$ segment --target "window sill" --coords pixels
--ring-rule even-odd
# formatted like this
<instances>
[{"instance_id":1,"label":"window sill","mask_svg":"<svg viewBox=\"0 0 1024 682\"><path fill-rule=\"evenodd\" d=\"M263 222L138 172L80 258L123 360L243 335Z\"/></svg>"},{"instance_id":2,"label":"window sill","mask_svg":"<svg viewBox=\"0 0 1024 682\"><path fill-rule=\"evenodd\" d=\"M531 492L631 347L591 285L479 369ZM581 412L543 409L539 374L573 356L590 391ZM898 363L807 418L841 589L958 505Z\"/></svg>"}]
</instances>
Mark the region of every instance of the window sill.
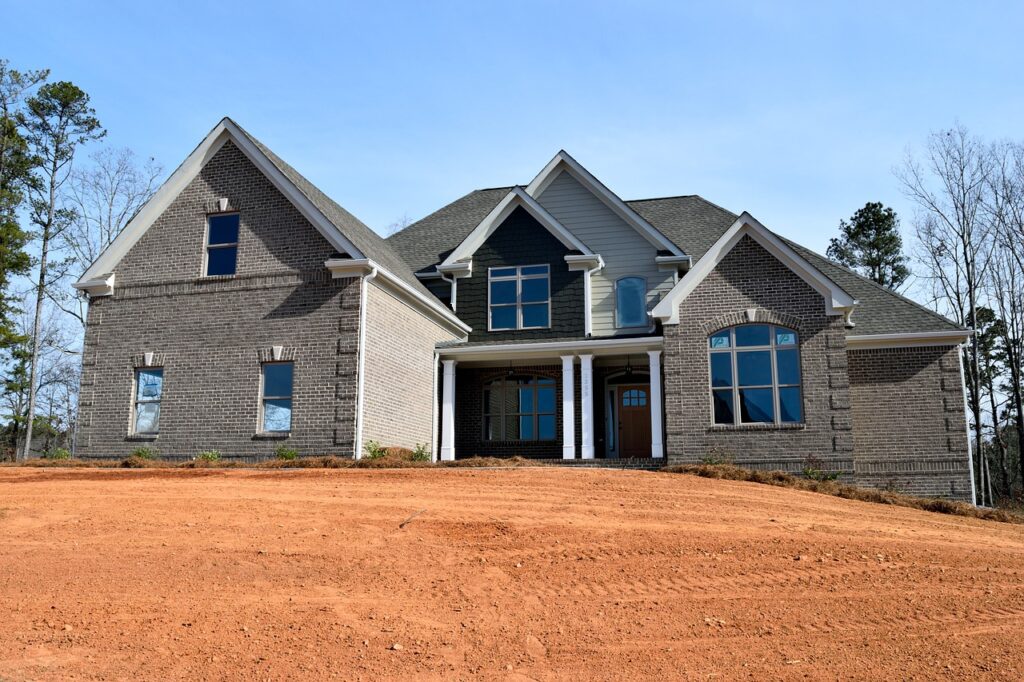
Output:
<instances>
[{"instance_id":1,"label":"window sill","mask_svg":"<svg viewBox=\"0 0 1024 682\"><path fill-rule=\"evenodd\" d=\"M292 432L260 432L253 436L253 440L285 440L290 438Z\"/></svg>"},{"instance_id":2,"label":"window sill","mask_svg":"<svg viewBox=\"0 0 1024 682\"><path fill-rule=\"evenodd\" d=\"M766 431L797 431L806 429L806 423L792 423L774 424L757 423L753 424L731 425L713 425L708 428L708 432L733 432Z\"/></svg>"},{"instance_id":3,"label":"window sill","mask_svg":"<svg viewBox=\"0 0 1024 682\"><path fill-rule=\"evenodd\" d=\"M159 434L129 434L125 437L127 441L139 441L144 442L151 441L155 441L159 438Z\"/></svg>"},{"instance_id":4,"label":"window sill","mask_svg":"<svg viewBox=\"0 0 1024 682\"><path fill-rule=\"evenodd\" d=\"M201 276L194 281L198 284L211 282L226 281L236 279L237 274L233 274L231 275L207 275Z\"/></svg>"}]
</instances>

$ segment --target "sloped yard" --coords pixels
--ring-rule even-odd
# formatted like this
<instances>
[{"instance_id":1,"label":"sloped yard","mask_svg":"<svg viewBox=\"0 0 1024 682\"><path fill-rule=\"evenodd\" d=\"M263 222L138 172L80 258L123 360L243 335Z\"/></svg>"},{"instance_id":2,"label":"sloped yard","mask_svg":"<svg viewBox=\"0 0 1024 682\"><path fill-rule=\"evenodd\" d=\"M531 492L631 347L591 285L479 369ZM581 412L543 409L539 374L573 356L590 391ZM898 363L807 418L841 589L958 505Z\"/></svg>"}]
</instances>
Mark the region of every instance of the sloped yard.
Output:
<instances>
[{"instance_id":1,"label":"sloped yard","mask_svg":"<svg viewBox=\"0 0 1024 682\"><path fill-rule=\"evenodd\" d=\"M1017 640L1024 625L1024 527L873 504L761 485L661 473L543 468L504 470L91 470L0 468L0 680L91 678L204 679L375 679L380 677L521 679L740 678L944 679L961 678L1022 679L1024 654Z\"/></svg>"}]
</instances>

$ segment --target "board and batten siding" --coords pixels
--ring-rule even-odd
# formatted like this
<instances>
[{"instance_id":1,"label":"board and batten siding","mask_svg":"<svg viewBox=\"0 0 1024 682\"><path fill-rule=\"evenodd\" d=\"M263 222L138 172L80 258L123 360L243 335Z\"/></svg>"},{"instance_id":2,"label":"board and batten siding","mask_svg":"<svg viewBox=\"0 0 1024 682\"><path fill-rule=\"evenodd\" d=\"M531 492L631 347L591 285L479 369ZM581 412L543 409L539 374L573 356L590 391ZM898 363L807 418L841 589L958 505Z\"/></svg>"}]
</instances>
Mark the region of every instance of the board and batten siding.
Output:
<instances>
[{"instance_id":1,"label":"board and batten siding","mask_svg":"<svg viewBox=\"0 0 1024 682\"><path fill-rule=\"evenodd\" d=\"M615 329L615 282L622 277L639 276L646 279L648 311L674 286L673 272L659 270L655 261L657 250L653 245L574 178L570 173L563 170L537 198L538 202L594 252L600 254L605 262L605 267L592 276L592 332L594 336L611 336L623 334L634 334L643 330L636 328Z\"/></svg>"}]
</instances>

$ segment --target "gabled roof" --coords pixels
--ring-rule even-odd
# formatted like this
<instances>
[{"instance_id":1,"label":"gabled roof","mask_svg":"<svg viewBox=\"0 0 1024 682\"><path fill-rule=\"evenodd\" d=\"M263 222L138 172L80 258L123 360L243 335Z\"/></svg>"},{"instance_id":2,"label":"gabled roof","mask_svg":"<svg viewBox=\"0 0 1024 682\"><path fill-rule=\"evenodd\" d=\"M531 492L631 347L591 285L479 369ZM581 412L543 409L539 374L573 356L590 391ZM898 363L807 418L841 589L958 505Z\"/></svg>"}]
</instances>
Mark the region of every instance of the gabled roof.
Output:
<instances>
[{"instance_id":1,"label":"gabled roof","mask_svg":"<svg viewBox=\"0 0 1024 682\"><path fill-rule=\"evenodd\" d=\"M858 301L852 320L856 326L847 332L852 335L873 335L921 332L964 332L962 327L912 301L889 290L856 273L786 239L790 247ZM416 272L429 272L452 251L509 191L511 186L476 190L452 202L390 237L388 242ZM625 201L625 203L697 261L701 258L740 216L697 195L677 196Z\"/></svg>"},{"instance_id":2,"label":"gabled roof","mask_svg":"<svg viewBox=\"0 0 1024 682\"><path fill-rule=\"evenodd\" d=\"M569 250L574 250L586 255L593 255L593 252L545 209L531 196L519 186L512 188L442 262L439 269L470 258L476 251L508 217L516 208L522 207Z\"/></svg>"},{"instance_id":3,"label":"gabled roof","mask_svg":"<svg viewBox=\"0 0 1024 682\"><path fill-rule=\"evenodd\" d=\"M543 192L562 172L566 172L653 245L657 249L667 251L676 257L685 255L680 248L624 202L564 150L560 150L532 181L526 188L526 192L533 197L540 197Z\"/></svg>"},{"instance_id":4,"label":"gabled roof","mask_svg":"<svg viewBox=\"0 0 1024 682\"><path fill-rule=\"evenodd\" d=\"M355 259L366 258L376 261L419 293L430 295L404 262L382 238L328 197L283 160L229 118L224 117L165 182L80 278L79 284L102 280L115 270L117 264L227 141L231 141L309 221L339 253Z\"/></svg>"},{"instance_id":5,"label":"gabled roof","mask_svg":"<svg viewBox=\"0 0 1024 682\"><path fill-rule=\"evenodd\" d=\"M678 309L680 304L718 265L739 241L746 236L752 238L822 296L825 303L826 314L833 315L849 313L857 301L852 296L760 223L748 213L744 212L719 238L661 301L655 307L652 314L667 324L678 324Z\"/></svg>"}]
</instances>

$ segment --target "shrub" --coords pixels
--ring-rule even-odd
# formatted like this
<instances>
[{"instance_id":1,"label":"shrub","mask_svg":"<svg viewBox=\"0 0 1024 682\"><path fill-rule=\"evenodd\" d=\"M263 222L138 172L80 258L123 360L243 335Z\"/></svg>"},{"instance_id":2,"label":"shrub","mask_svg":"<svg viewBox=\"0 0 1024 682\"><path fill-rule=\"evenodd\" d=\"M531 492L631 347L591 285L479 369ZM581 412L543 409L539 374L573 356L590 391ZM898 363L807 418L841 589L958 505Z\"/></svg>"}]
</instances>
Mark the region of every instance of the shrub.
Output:
<instances>
[{"instance_id":1,"label":"shrub","mask_svg":"<svg viewBox=\"0 0 1024 682\"><path fill-rule=\"evenodd\" d=\"M376 441L370 440L364 444L365 458L373 460L383 458L387 453L387 448L384 447Z\"/></svg>"},{"instance_id":2,"label":"shrub","mask_svg":"<svg viewBox=\"0 0 1024 682\"><path fill-rule=\"evenodd\" d=\"M713 465L733 464L733 457L731 453L722 449L713 446L701 460L702 464Z\"/></svg>"},{"instance_id":3,"label":"shrub","mask_svg":"<svg viewBox=\"0 0 1024 682\"><path fill-rule=\"evenodd\" d=\"M290 448L284 445L281 445L276 448L275 453L277 459L289 461L296 460L299 455L298 451L294 448Z\"/></svg>"},{"instance_id":4,"label":"shrub","mask_svg":"<svg viewBox=\"0 0 1024 682\"><path fill-rule=\"evenodd\" d=\"M144 460L153 460L156 456L156 452L154 449L147 446L144 446L137 448L130 453L129 457Z\"/></svg>"},{"instance_id":5,"label":"shrub","mask_svg":"<svg viewBox=\"0 0 1024 682\"><path fill-rule=\"evenodd\" d=\"M47 458L53 460L67 460L71 459L71 452L64 448L56 448L47 453Z\"/></svg>"},{"instance_id":6,"label":"shrub","mask_svg":"<svg viewBox=\"0 0 1024 682\"><path fill-rule=\"evenodd\" d=\"M840 475L840 471L828 472L823 469L823 463L821 459L813 455L809 455L805 460L802 472L805 478L819 482L836 481Z\"/></svg>"},{"instance_id":7,"label":"shrub","mask_svg":"<svg viewBox=\"0 0 1024 682\"><path fill-rule=\"evenodd\" d=\"M411 455L412 461L422 462L431 461L431 454L426 445L417 443Z\"/></svg>"},{"instance_id":8,"label":"shrub","mask_svg":"<svg viewBox=\"0 0 1024 682\"><path fill-rule=\"evenodd\" d=\"M223 458L220 452L216 450L208 450L198 453L195 459L204 462L218 462Z\"/></svg>"}]
</instances>

